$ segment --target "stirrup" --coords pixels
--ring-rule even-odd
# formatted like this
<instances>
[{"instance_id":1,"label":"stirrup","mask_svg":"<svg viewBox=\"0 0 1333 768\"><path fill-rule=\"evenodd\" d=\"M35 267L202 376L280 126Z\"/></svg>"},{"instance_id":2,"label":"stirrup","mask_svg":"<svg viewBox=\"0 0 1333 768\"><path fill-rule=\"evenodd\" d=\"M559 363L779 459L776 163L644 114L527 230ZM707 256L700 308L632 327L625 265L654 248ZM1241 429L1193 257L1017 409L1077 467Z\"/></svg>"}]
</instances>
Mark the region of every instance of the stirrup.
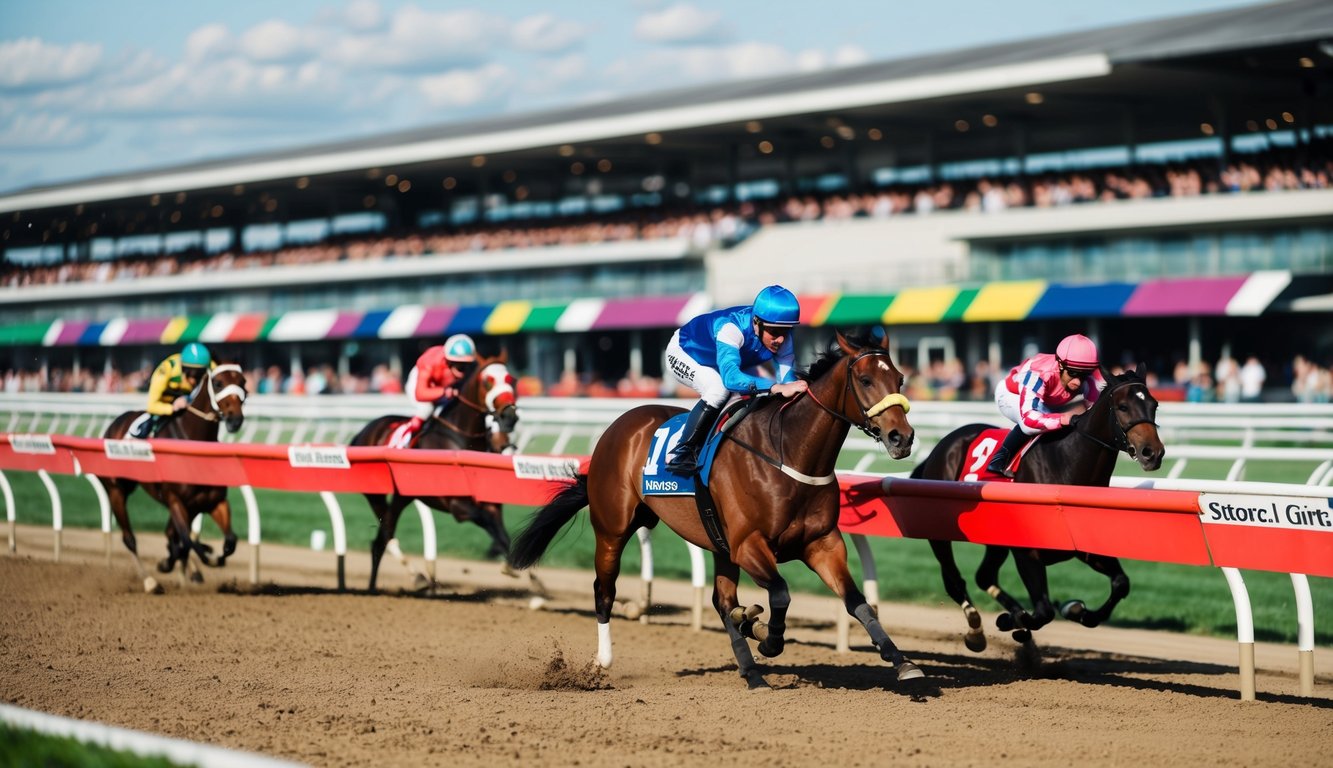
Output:
<instances>
[{"instance_id":1,"label":"stirrup","mask_svg":"<svg viewBox=\"0 0 1333 768\"><path fill-rule=\"evenodd\" d=\"M699 471L699 467L697 453L691 452L672 457L666 464L665 468L672 473L680 475L693 475Z\"/></svg>"}]
</instances>

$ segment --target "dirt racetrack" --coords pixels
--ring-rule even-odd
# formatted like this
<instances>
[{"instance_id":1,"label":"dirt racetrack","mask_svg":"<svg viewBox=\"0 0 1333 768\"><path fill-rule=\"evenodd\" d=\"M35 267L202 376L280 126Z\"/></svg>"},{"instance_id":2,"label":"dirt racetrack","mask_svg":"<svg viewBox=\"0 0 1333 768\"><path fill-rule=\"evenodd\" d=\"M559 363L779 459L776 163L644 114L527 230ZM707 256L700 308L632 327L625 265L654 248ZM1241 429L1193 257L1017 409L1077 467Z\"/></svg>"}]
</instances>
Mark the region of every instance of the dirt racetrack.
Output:
<instances>
[{"instance_id":1,"label":"dirt racetrack","mask_svg":"<svg viewBox=\"0 0 1333 768\"><path fill-rule=\"evenodd\" d=\"M1019 662L1015 644L991 629L989 650L973 655L960 642L961 617L956 611L885 605L880 612L888 631L928 678L899 685L856 626L851 654L835 654L832 600L796 594L788 650L768 665L771 692L747 693L711 608L702 633L688 628L688 585L657 583L655 599L667 604L659 623L614 620L615 666L601 674L588 665L596 644L589 573L542 572L553 596L545 610L529 610L525 582L500 576L495 564L440 562L441 591L429 597L399 593L409 580L401 567L387 568L385 595L335 592L332 554L269 546L263 548L263 587L248 585L246 544L226 569L205 571L206 584L181 589L174 575L163 579L167 595L143 595L117 540L110 571L103 563L101 534L66 530L61 564L53 563L50 529L20 528L18 555L0 555L0 699L18 706L287 758L316 765L487 765L670 766L718 764L943 766L968 765L1333 766L1333 683L1327 651L1317 657L1316 698L1298 698L1294 647L1259 647L1258 702L1239 702L1235 642L1105 628L1089 630L1061 622L1038 633L1045 656L1036 666ZM354 553L347 564L350 585L364 586L367 555ZM621 579L621 595L637 596L639 580L629 573ZM144 534L140 546L155 559L161 537Z\"/></svg>"}]
</instances>

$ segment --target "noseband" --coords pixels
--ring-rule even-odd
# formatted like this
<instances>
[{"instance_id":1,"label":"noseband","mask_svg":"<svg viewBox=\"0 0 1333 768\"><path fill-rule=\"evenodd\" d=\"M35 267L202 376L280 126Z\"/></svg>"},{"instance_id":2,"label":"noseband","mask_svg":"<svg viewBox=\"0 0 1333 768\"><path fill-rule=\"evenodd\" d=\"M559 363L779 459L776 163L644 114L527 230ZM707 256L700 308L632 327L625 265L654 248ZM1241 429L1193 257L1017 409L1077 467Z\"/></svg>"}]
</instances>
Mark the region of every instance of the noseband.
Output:
<instances>
[{"instance_id":1,"label":"noseband","mask_svg":"<svg viewBox=\"0 0 1333 768\"><path fill-rule=\"evenodd\" d=\"M899 406L906 413L910 411L910 403L905 396L899 393L892 393L883 397L876 403L868 407L862 402L859 392L854 386L853 368L862 359L872 356L889 356L889 352L879 347L871 347L863 350L854 356L846 359L846 383L838 404L839 409L832 409L822 403L808 388L806 394L823 410L855 427L874 440L879 441L881 436L881 429L873 423L873 419L890 407ZM843 405L850 391L863 417L863 421L859 423L849 418L841 412Z\"/></svg>"},{"instance_id":2,"label":"noseband","mask_svg":"<svg viewBox=\"0 0 1333 768\"><path fill-rule=\"evenodd\" d=\"M206 390L209 396L211 411L206 413L195 408L192 403L186 408L193 414L207 421L216 421L221 412L219 405L220 401L230 396L236 396L243 405L247 394L244 387L238 384L228 384L220 390L214 390L214 376L226 372L233 372L244 375L239 364L223 364L209 370L206 381Z\"/></svg>"}]
</instances>

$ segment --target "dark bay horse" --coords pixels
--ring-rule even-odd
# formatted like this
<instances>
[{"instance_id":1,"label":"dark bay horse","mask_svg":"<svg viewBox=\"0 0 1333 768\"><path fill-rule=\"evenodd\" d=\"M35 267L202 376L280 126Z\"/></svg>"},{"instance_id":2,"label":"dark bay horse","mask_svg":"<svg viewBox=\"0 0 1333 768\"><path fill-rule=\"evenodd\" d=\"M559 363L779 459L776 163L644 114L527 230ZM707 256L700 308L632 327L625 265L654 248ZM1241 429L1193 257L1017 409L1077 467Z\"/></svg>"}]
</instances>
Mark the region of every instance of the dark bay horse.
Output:
<instances>
[{"instance_id":1,"label":"dark bay horse","mask_svg":"<svg viewBox=\"0 0 1333 768\"><path fill-rule=\"evenodd\" d=\"M424 423L414 440L412 448L487 451L505 448L518 419L513 378L507 367L507 352L492 358L481 357L458 388L459 394ZM372 559L369 589L375 592L380 563L395 533L401 513L412 501L419 500L431 508L453 515L456 520L474 522L491 536L492 543L486 557L503 557L509 553L510 537L504 525L501 505L478 502L468 497L408 497L397 495L365 494L378 523L378 529L371 548ZM399 426L409 419L405 416L389 415L372 420L351 439L352 446L387 445ZM488 416L495 420L499 431L493 435L487 421Z\"/></svg>"},{"instance_id":2,"label":"dark bay horse","mask_svg":"<svg viewBox=\"0 0 1333 768\"><path fill-rule=\"evenodd\" d=\"M1147 472L1159 469L1165 453L1155 422L1158 403L1139 374L1133 369L1119 376L1107 375L1107 385L1096 402L1067 428L1042 435L1025 453L1013 482L1100 486L1108 486L1120 451L1124 451ZM1090 628L1108 619L1118 602L1129 594L1130 582L1117 558L1089 553L1021 548L1012 549L1015 564L1034 605L1031 614L999 585L998 573L1011 549L1003 546L987 545L975 577L977 586L992 595L1007 611L996 619L1000 631L1013 631L1015 640L1026 643L1032 631L1048 624L1056 613L1049 594L1046 566L1076 558L1110 579L1110 596L1101 607L1089 611L1081 600L1066 601L1059 613ZM970 472L984 465L990 454L978 458L967 453L974 439L991 425L972 424L949 433L910 475L915 478L957 480L966 461ZM961 606L970 628L964 639L968 649L979 652L987 646L980 615L971 602L949 541L931 541L932 549L939 563L947 594Z\"/></svg>"},{"instance_id":3,"label":"dark bay horse","mask_svg":"<svg viewBox=\"0 0 1333 768\"><path fill-rule=\"evenodd\" d=\"M237 538L231 527L231 510L226 487L184 483L142 483L144 491L168 509L170 517L166 529L169 556L156 565L160 572L169 573L179 561L182 585L188 577L201 582L202 576L196 571L190 573L189 554L194 551L203 563L211 567L221 567L236 548ZM220 364L213 368L192 394L189 405L166 421L157 437L162 438L217 442L222 421L230 433L235 433L243 424L243 406L247 393L245 376L238 364ZM127 498L141 483L123 478L99 477L122 534L122 540L131 554L146 591L159 591L156 581L146 573L137 553L137 542L128 517ZM214 559L211 546L192 540L191 524L197 515L208 513L225 535L222 554ZM105 439L124 439L132 424L146 412L128 411L115 418L103 433Z\"/></svg>"},{"instance_id":4,"label":"dark bay horse","mask_svg":"<svg viewBox=\"0 0 1333 768\"><path fill-rule=\"evenodd\" d=\"M881 442L895 460L909 455L914 435L907 419L908 401L900 392L904 379L889 356L887 337L879 344L853 342L838 333L837 347L817 360L806 375L809 392L789 401L769 396L729 432L716 452L709 488L716 503L728 552L713 546L692 496L645 496L642 491L644 469L655 432L682 409L663 405L639 406L618 417L597 442L586 474L536 512L511 549L510 564L520 568L534 565L558 533L584 506L588 507L596 536L594 597L599 636L597 659L603 668L611 665L610 621L623 549L637 529L663 522L687 541L713 552L715 574L714 605L729 636L740 673L751 689L767 687L745 638L758 640L760 653L773 658L782 652L790 595L777 563L799 559L820 576L868 631L882 658L895 666L899 681L924 676L891 641L849 573L845 543L838 529L840 492L834 474L835 461L852 425ZM757 620L760 606L740 607L736 585L742 568L767 594L773 617L767 625Z\"/></svg>"}]
</instances>

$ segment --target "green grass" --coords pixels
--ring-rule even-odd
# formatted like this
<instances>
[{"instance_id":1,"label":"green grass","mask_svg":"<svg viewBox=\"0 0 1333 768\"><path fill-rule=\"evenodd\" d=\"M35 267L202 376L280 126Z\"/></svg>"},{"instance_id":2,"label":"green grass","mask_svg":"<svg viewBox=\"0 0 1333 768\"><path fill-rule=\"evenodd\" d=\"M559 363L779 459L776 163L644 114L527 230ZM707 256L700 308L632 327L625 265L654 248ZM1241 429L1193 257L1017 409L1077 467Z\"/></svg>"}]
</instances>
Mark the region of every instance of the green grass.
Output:
<instances>
[{"instance_id":1,"label":"green grass","mask_svg":"<svg viewBox=\"0 0 1333 768\"><path fill-rule=\"evenodd\" d=\"M86 744L70 738L52 736L0 724L0 765L16 768L53 768L67 766L78 766L82 768L172 768L178 764L162 757L142 757L131 753L115 751L101 746Z\"/></svg>"},{"instance_id":2,"label":"green grass","mask_svg":"<svg viewBox=\"0 0 1333 768\"><path fill-rule=\"evenodd\" d=\"M1132 593L1117 609L1110 625L1234 637L1236 632L1234 606L1220 569L1126 560L1124 566L1132 581ZM938 566L925 541L871 538L882 600L930 605L950 605L941 585ZM328 513L317 495L256 489L265 542L307 546L313 530L331 531ZM1253 610L1257 640L1294 643L1297 631L1294 596L1289 575L1247 570L1244 575ZM1050 571L1051 595L1057 602L1076 597L1097 605L1108 595L1108 581L1077 561L1054 565ZM553 544L543 562L551 566L592 569L593 535L585 513L580 515ZM80 477L53 476L63 502L66 527L100 527L97 501L87 481ZM458 524L451 518L436 513L437 543L441 555L478 559L490 544L487 535L473 524ZM50 524L50 502L35 474L9 471L21 523ZM663 525L654 533L654 570L662 578L689 579L691 565L683 541ZM337 494L345 518L349 549L367 553L377 525L362 495ZM166 510L139 491L131 497L130 514L138 536L160 536L167 519ZM827 588L801 563L784 564L782 572L794 591L828 594ZM417 515L409 509L402 517L397 533L405 553L422 552L422 529ZM1333 579L1310 577L1316 618L1333 616ZM957 543L954 548L963 575L970 580L982 553L982 547ZM234 529L243 541L249 534L241 496L233 491ZM506 508L506 523L511 533L519 531L533 510L525 507ZM638 577L639 549L632 543L626 550L622 572L627 579ZM1001 583L1014 594L1024 594L1012 562L1001 571ZM1249 478L1291 483L1293 472L1258 471ZM1316 625L1316 642L1333 646L1333 627ZM987 596L972 588L973 598L984 607L996 608ZM210 519L204 526L205 540L216 540L218 531ZM853 574L861 573L856 551L848 542Z\"/></svg>"}]
</instances>

